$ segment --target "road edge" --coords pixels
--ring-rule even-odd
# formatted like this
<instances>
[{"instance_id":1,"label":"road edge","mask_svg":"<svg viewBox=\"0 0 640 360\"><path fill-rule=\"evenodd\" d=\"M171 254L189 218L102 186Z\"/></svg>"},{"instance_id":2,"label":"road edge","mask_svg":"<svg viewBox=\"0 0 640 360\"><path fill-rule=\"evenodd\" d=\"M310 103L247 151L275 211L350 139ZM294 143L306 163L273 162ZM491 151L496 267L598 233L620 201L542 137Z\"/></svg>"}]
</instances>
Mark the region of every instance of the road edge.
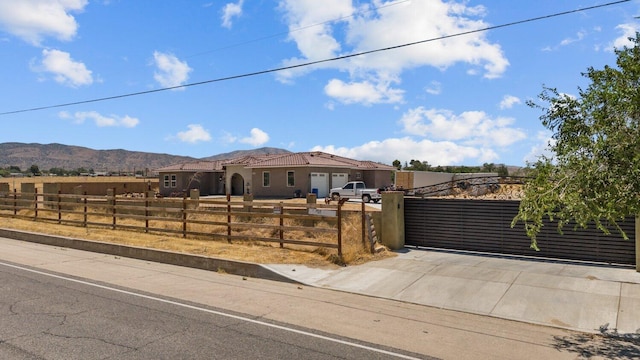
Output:
<instances>
[{"instance_id":1,"label":"road edge","mask_svg":"<svg viewBox=\"0 0 640 360\"><path fill-rule=\"evenodd\" d=\"M0 228L0 237L29 242L111 255L186 267L250 277L289 283L299 284L299 282L274 271L260 264L204 256L170 251L131 246L111 243L51 235L12 229Z\"/></svg>"}]
</instances>

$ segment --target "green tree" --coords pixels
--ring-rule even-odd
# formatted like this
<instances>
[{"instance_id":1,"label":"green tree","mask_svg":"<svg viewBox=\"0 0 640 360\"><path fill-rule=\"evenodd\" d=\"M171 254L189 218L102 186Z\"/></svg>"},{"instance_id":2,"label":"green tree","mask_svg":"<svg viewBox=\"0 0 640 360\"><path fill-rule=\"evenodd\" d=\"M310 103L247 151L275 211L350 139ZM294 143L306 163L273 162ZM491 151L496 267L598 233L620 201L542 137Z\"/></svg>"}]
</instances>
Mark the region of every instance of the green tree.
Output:
<instances>
[{"instance_id":1,"label":"green tree","mask_svg":"<svg viewBox=\"0 0 640 360\"><path fill-rule=\"evenodd\" d=\"M494 163L484 163L481 171L488 172L494 172L496 169L496 167Z\"/></svg>"},{"instance_id":2,"label":"green tree","mask_svg":"<svg viewBox=\"0 0 640 360\"><path fill-rule=\"evenodd\" d=\"M409 162L409 166L408 167L405 162L405 166L405 170L422 171L428 171L431 169L431 165L426 161L415 160L413 159Z\"/></svg>"},{"instance_id":3,"label":"green tree","mask_svg":"<svg viewBox=\"0 0 640 360\"><path fill-rule=\"evenodd\" d=\"M38 166L34 164L33 166L32 164L28 171L30 173L36 176L40 175L40 171Z\"/></svg>"},{"instance_id":4,"label":"green tree","mask_svg":"<svg viewBox=\"0 0 640 360\"><path fill-rule=\"evenodd\" d=\"M49 169L49 173L55 175L59 176L63 176L67 173L65 169L56 167Z\"/></svg>"},{"instance_id":5,"label":"green tree","mask_svg":"<svg viewBox=\"0 0 640 360\"><path fill-rule=\"evenodd\" d=\"M509 176L509 172L507 167L503 164L500 164L497 168L497 170L496 170L499 176L504 177Z\"/></svg>"},{"instance_id":6,"label":"green tree","mask_svg":"<svg viewBox=\"0 0 640 360\"><path fill-rule=\"evenodd\" d=\"M616 50L617 66L597 70L591 67L582 75L590 80L587 89L579 88L577 97L559 93L556 89L545 87L539 97L546 106L529 102L530 106L541 109L544 113L540 118L543 125L553 132L550 148L554 156L540 158L531 168L532 179L526 184L518 215L513 219L512 227L519 221L523 222L533 248L537 249L536 237L542 226L542 220L547 217L556 222L560 232L567 223L575 223L577 227L586 227L591 223L606 234L610 228L616 229L626 240L627 236L617 224L625 217L640 214L640 32L635 37L630 39L634 45Z\"/></svg>"},{"instance_id":7,"label":"green tree","mask_svg":"<svg viewBox=\"0 0 640 360\"><path fill-rule=\"evenodd\" d=\"M400 170L402 169L402 165L400 161L396 159L396 160L393 161L392 166L394 166L396 169Z\"/></svg>"}]
</instances>

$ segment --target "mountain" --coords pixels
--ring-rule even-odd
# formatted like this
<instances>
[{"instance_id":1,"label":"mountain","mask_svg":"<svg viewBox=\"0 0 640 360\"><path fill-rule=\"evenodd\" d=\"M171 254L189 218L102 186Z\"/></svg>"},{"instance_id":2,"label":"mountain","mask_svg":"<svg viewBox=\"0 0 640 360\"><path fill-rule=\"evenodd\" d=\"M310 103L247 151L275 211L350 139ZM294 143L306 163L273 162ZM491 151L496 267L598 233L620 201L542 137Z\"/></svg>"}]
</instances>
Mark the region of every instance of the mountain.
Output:
<instances>
[{"instance_id":1,"label":"mountain","mask_svg":"<svg viewBox=\"0 0 640 360\"><path fill-rule=\"evenodd\" d=\"M11 166L17 166L24 171L28 169L33 165L37 165L42 170L48 170L52 168L62 168L68 170L83 168L98 171L130 171L146 169L154 169L178 163L202 160L228 159L234 157L255 154L271 154L288 152L287 150L272 148L263 148L252 150L242 150L216 155L201 159L191 157L123 150L124 149L104 150L96 150L84 147L59 144L15 143L0 143L0 168L7 168Z\"/></svg>"},{"instance_id":2,"label":"mountain","mask_svg":"<svg viewBox=\"0 0 640 360\"><path fill-rule=\"evenodd\" d=\"M203 158L201 160L211 161L220 160L230 159L244 156L253 155L263 155L286 154L291 152L284 149L269 147L262 147L262 148L250 150L239 150Z\"/></svg>"}]
</instances>

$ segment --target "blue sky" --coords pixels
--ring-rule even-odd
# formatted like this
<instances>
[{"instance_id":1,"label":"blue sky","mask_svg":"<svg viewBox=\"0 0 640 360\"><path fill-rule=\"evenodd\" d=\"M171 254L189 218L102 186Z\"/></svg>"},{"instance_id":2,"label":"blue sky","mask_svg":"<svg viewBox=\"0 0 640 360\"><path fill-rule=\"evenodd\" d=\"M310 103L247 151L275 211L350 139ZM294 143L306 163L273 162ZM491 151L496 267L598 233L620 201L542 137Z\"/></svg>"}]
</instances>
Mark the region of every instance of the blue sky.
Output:
<instances>
[{"instance_id":1,"label":"blue sky","mask_svg":"<svg viewBox=\"0 0 640 360\"><path fill-rule=\"evenodd\" d=\"M297 152L318 150L358 159L383 162L421 160L434 165L480 165L487 162L523 165L543 152L550 135L539 122L540 111L527 107L525 101L536 98L545 84L573 96L587 83L581 75L590 65L597 68L616 63L613 49L629 44L626 39L640 29L640 0L636 0L486 31L476 30L603 4L608 0L468 1L416 0L377 1L319 0L152 1L148 0L0 0L0 108L2 127L0 142L57 143L101 149L120 149L190 156L198 158L236 150L270 146ZM245 75L442 37L448 38L254 76ZM24 110L162 89L173 89L134 96L31 111ZM201 82L206 84L180 87Z\"/></svg>"}]
</instances>

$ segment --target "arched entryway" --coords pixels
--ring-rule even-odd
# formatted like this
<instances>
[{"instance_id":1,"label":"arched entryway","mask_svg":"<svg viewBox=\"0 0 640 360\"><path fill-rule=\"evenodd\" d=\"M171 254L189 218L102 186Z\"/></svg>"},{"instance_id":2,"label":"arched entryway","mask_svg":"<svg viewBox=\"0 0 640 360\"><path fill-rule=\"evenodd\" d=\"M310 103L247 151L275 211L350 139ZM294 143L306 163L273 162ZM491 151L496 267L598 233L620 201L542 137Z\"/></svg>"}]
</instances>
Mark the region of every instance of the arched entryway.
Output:
<instances>
[{"instance_id":1,"label":"arched entryway","mask_svg":"<svg viewBox=\"0 0 640 360\"><path fill-rule=\"evenodd\" d=\"M241 174L236 173L235 172L231 178L231 190L230 194L233 195L243 195L244 193L244 179Z\"/></svg>"}]
</instances>

